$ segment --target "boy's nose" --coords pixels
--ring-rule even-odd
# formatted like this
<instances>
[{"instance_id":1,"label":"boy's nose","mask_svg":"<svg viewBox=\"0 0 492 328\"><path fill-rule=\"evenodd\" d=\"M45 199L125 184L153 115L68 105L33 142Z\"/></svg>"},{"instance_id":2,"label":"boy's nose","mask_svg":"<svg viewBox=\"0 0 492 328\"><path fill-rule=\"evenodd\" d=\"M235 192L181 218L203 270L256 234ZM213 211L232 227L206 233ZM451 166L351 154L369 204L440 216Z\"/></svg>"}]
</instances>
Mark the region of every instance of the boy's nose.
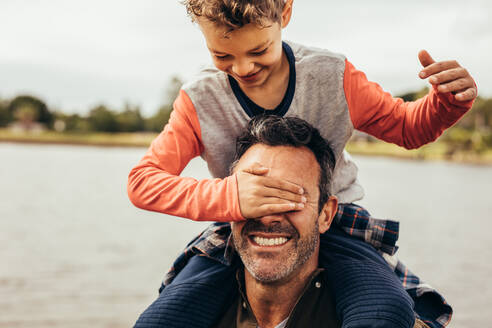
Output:
<instances>
[{"instance_id":1,"label":"boy's nose","mask_svg":"<svg viewBox=\"0 0 492 328\"><path fill-rule=\"evenodd\" d=\"M254 73L254 63L253 63L249 61L241 61L233 64L232 70L234 74L238 75L236 76L244 77Z\"/></svg>"}]
</instances>

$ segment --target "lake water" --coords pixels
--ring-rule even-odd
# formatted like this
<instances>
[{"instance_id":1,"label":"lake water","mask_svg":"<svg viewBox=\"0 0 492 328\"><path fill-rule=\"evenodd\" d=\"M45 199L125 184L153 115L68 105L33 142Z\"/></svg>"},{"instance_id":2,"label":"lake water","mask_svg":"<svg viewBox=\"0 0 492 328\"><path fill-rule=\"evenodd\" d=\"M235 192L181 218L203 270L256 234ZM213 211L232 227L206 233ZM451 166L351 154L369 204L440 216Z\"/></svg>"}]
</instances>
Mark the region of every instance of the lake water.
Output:
<instances>
[{"instance_id":1,"label":"lake water","mask_svg":"<svg viewBox=\"0 0 492 328\"><path fill-rule=\"evenodd\" d=\"M146 151L142 148L112 148L23 145L0 143L0 327L131 327L138 316L155 298L163 275L186 242L207 225L135 209L126 196L127 174ZM489 276L492 271L492 196L492 167L473 166L438 162L405 161L382 158L355 157L360 169L360 179L368 194L362 203L376 216L401 220L400 258L423 279L441 291L456 312L449 327L489 327L491 322L492 289ZM202 160L193 160L183 174L199 178L209 177Z\"/></svg>"}]
</instances>

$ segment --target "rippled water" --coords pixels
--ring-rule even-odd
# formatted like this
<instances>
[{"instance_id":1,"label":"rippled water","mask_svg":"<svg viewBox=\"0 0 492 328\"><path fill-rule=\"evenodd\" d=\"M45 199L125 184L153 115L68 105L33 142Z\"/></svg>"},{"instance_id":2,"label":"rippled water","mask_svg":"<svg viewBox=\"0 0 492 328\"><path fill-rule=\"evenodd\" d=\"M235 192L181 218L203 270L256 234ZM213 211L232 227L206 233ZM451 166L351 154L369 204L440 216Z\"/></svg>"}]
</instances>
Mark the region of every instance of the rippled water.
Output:
<instances>
[{"instance_id":1,"label":"rippled water","mask_svg":"<svg viewBox=\"0 0 492 328\"><path fill-rule=\"evenodd\" d=\"M0 260L0 327L130 327L140 313L156 296L160 280L174 258L189 239L206 225L135 209L126 197L126 176L146 150L141 148L110 148L0 144ZM417 162L357 157L361 180L368 194L362 203L376 216L401 219L401 230L399 255L412 270L441 291L454 308L455 314L450 327L488 327L491 318L492 292L488 278L492 268L489 260L492 256L492 196L492 167L469 166L456 164ZM194 160L184 173L198 178L208 177L208 173L201 160Z\"/></svg>"}]
</instances>

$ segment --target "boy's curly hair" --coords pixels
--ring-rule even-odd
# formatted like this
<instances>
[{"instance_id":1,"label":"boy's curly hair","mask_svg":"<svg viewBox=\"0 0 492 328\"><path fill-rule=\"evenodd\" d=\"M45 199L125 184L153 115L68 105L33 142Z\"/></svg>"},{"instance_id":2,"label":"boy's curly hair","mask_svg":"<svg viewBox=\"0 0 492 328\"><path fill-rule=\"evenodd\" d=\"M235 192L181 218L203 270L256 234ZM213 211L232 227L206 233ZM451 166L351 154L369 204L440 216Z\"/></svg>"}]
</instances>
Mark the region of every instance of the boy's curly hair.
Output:
<instances>
[{"instance_id":1,"label":"boy's curly hair","mask_svg":"<svg viewBox=\"0 0 492 328\"><path fill-rule=\"evenodd\" d=\"M224 26L233 30L238 29L247 24L252 23L262 27L267 27L276 22L280 23L282 11L286 0L183 0L182 2L186 7L188 14L194 23L198 17L202 17L220 26Z\"/></svg>"}]
</instances>

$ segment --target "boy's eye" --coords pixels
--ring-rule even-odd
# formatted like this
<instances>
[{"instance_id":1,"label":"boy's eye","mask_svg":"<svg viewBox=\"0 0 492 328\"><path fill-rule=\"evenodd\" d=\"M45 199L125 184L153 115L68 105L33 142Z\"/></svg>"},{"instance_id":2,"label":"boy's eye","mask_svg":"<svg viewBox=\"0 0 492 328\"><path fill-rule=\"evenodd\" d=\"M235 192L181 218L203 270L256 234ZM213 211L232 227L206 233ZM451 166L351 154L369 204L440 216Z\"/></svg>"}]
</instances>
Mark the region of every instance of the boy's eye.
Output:
<instances>
[{"instance_id":1,"label":"boy's eye","mask_svg":"<svg viewBox=\"0 0 492 328\"><path fill-rule=\"evenodd\" d=\"M230 56L228 55L215 55L215 59L216 58L220 60L224 60L228 58Z\"/></svg>"},{"instance_id":2,"label":"boy's eye","mask_svg":"<svg viewBox=\"0 0 492 328\"><path fill-rule=\"evenodd\" d=\"M269 48L265 48L264 50L257 52L253 52L252 55L255 56L260 56L266 53L268 49Z\"/></svg>"}]
</instances>

